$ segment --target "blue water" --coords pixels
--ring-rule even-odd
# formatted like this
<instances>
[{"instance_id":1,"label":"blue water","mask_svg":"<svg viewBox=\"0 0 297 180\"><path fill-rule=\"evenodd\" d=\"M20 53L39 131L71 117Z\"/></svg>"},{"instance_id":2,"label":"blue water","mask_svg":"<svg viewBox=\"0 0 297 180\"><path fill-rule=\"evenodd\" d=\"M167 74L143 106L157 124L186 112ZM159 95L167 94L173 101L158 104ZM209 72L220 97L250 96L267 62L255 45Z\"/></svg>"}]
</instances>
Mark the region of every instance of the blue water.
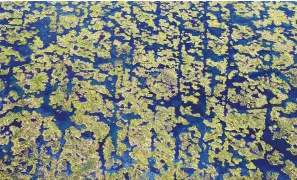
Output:
<instances>
[{"instance_id":1,"label":"blue water","mask_svg":"<svg viewBox=\"0 0 297 180\"><path fill-rule=\"evenodd\" d=\"M280 57L281 53L272 49L275 42L268 41L257 32L264 30L274 32L278 27L273 24L257 28L253 22L269 18L268 7L264 1L258 18L255 14L252 18L246 18L236 15L236 9L231 3L225 7L230 13L230 18L225 21L221 3L217 6L222 10L212 10L210 2L203 2L198 10L193 3L188 8L197 12L197 19L203 24L204 30L200 31L189 29L184 25L187 21L171 9L164 10L166 3L155 2L157 10L153 11L145 10L138 2L128 2L132 13L124 11L115 1L101 9L103 14L99 21L115 24L113 28L104 26L102 30L111 34L110 43L116 40L129 44L131 48L127 54L119 54L113 45L110 50L111 57L107 59L101 58L94 54L94 59L92 63L94 70L104 63L110 63L114 66L118 62L122 62L122 70L130 70L128 81L135 77L138 81L140 89L148 88L145 77L137 76L137 68L142 67L138 64L129 64L127 60L134 61L137 50L136 42L144 46L145 52L153 51L155 59L161 58L159 52L164 49L178 52L174 55L176 66L175 70L178 78L178 93L168 101L156 100L156 93L151 97L143 97L154 102L147 108L157 114L156 106L175 107L175 117L181 116L187 120L189 124L176 123L169 133L175 142L174 153L174 160L175 164L182 161L179 157L182 143L180 137L181 133L189 133L189 127L196 126L202 136L198 143L201 148L199 162L196 166L197 169L204 169L211 165L215 167L218 174L217 179L222 179L224 174L228 173L231 168L242 168L241 176L250 176L245 165L248 161L230 146L228 150L236 157L244 160L238 166L232 167L227 163L223 164L215 158L215 163L210 163L208 154L211 149L208 143L203 140L205 133L210 133L213 129L204 124L203 120L211 122L217 116L213 110L217 107L209 107L209 98L213 97L215 88L223 82L214 79L218 76L226 76L239 69L233 56L240 52L233 46L240 45L247 46L256 41L263 46L255 57L248 53L242 53L250 58L262 58L266 55ZM104 173L118 173L125 168L134 167L135 160L130 157L136 146L131 146L128 135L122 142L129 148L121 156L117 154L117 150L111 153L111 157L115 162L111 168L107 168L106 164L109 160L104 158L104 146L109 136L115 149L117 149L119 141L118 134L124 129L116 124L120 122L125 126L129 127L132 120L143 121L143 117L136 113L124 113L119 104L125 100L125 96L117 93L116 83L122 80L117 75L111 75L103 82L99 82L93 79L89 79L76 73L77 69L73 69L69 64L65 65L67 72L68 83L64 87L67 101L71 99L74 89L73 79L76 78L80 81L91 80L91 86L105 86L111 95L102 95L104 99L111 101L115 107L111 117L107 117L101 112L85 112L85 115L95 116L108 125L110 129L106 137L98 142L94 136L94 132L88 131L85 125L78 125L71 120L76 110L72 103L71 107L72 111L64 111L61 106L54 107L50 105L50 96L62 85L58 83L51 85L47 82L45 91L33 94L28 94L17 84L17 80L14 76L13 68L34 63L33 50L29 47L35 37L27 38L27 44L20 44L19 40L12 45L4 40L0 40L0 46L6 48L10 47L24 58L24 62L17 61L13 55L8 65L0 66L4 69L9 68L9 74L0 76L6 88L0 92L0 112L7 103L4 99L11 91L15 91L21 97L16 100L8 97L9 102L16 103L22 97L28 97L32 95L38 98L43 97L43 104L37 109L27 107L15 107L0 115L0 119L4 117L10 112L21 113L25 110L31 112L35 111L43 117L53 116L53 121L63 135L59 140L61 147L57 154L53 154L51 147L46 147L47 143L43 138L44 125L41 126L40 134L35 141L39 153L44 149L49 156L59 160L66 142L65 135L66 130L74 127L81 132L80 139L85 140L90 140L99 144L97 151ZM239 102L226 104L228 96L228 89L235 88L238 95L243 87L236 87L233 83L243 83L251 79L256 81L263 77L271 79L273 74L288 83L289 79L284 71L296 68L297 58L295 53L291 52L294 56L294 65L280 70L273 68L272 57L269 62L262 61L263 65L270 66L266 71L259 66L255 71L243 76L238 73L226 81L226 88L221 92L222 97L217 97L217 104L222 105L225 117L230 111L229 106L240 113L248 113L249 108ZM172 43L177 38L180 42L175 49L169 44L149 43L138 37L137 38L116 19L110 18L118 12L122 12L121 17L126 18L130 15L140 33L147 33L152 37L156 35L161 31L168 33L166 29L162 29L161 19L180 32L174 36L168 36L168 40ZM211 96L207 95L204 85L199 85L197 91L191 86L195 83L179 81L186 77L183 71L184 61L182 54L183 46L187 53L203 64L203 68L199 69L203 77L210 73L210 82ZM297 157L285 149L292 147L285 139L278 139L272 140L273 132L268 128L276 124L271 118L271 113L274 105L269 103L261 107L255 107L251 109L266 109L265 128L261 140L270 145L284 155L284 160L290 160L297 166ZM27 27L21 27L29 31L35 29L39 32L35 35L43 41L45 49L56 43L58 36L64 36L71 31L64 28L64 33L50 31L51 20L49 16L39 19ZM63 12L61 3L52 4L51 2L30 2L30 11L35 10L39 12L45 11L42 7L37 8L37 4L43 4L48 7L53 6L58 15L75 15L82 19L84 14L74 2L67 2L66 6L79 9L78 11L68 12ZM280 173L279 179L288 179L288 175L281 171L284 165L272 166L266 159L266 154L263 159L253 160L254 165L263 172L265 178L268 171ZM227 53L222 55L215 54L210 46L212 38L219 38L228 31L226 44L228 48ZM147 168L149 171L146 175L149 180L161 175L161 171L169 171L170 167L162 160L163 166L160 170L155 167L156 157L147 158L149 164ZM252 37L233 40L232 34L237 26L248 26L256 33ZM15 157L12 151L13 144L11 140L8 144L0 145L0 158L8 157L8 161L2 161L6 165L10 165ZM153 21L158 29L149 26L147 22L140 22L133 7L138 7L143 12L157 15ZM278 88L289 97L277 106L285 108L288 102L297 102L297 88L289 84L291 89L287 93L282 87ZM194 44L184 39L189 34L202 38L201 48L202 56L192 52L188 52L191 48L196 48ZM0 135L7 133L7 136L13 136L12 127L22 128L22 122L15 120L10 124L0 127ZM88 15L81 24L72 29L79 33L85 28L92 33L97 31L90 28L93 17ZM206 59L210 59L215 62L221 62L227 59L226 73L222 75L218 68L208 66ZM279 26L284 29L284 37L290 39L293 43L297 42L292 35L295 27L287 23L283 23ZM154 153L157 149L155 142L160 140L159 132L152 127L150 150ZM182 95L192 95L198 92L200 94L198 103L182 102ZM182 115L179 106L190 107L193 113L199 113L201 117L197 118L189 115ZM218 21L226 24L226 28L210 26L210 18L209 13L217 17ZM161 62L155 71L148 72L149 76L156 78L160 75L159 71L169 67ZM242 139L246 142L253 142L251 135L257 132L251 129L249 134L244 137L237 135L234 139ZM69 58L72 63L78 60L89 63L90 59L72 54ZM219 122L224 131L218 138L224 142L228 140L224 130L227 126L223 119ZM32 179L43 178L38 173L43 164L39 160L35 167L37 172L32 175ZM284 6L277 8L292 18L296 13ZM275 97L272 90L266 89L262 93L266 96L268 101ZM297 117L297 112L287 114L280 111L280 117L285 117L291 119ZM189 177L195 173L195 169L186 167L181 168ZM70 177L72 173L71 164L67 162L65 174ZM119 32L124 33L132 39L125 41L123 36L116 34L115 28L119 28ZM87 11L91 12L89 3L80 2L79 5L86 7ZM19 7L14 10L6 10L0 7L0 13L18 11ZM99 41L94 43L94 48L100 48L100 42L104 40L100 37ZM26 167L24 174L29 174L33 167L31 165ZM180 24L170 20L166 13L171 14ZM89 102L86 97L82 96L77 99L81 102ZM2 19L0 25L8 25L10 20ZM49 77L55 68L54 63L51 69L46 72ZM182 85L189 86L187 93L181 90ZM60 54L56 54L62 63L64 57ZM131 178L127 173L123 176L127 179ZM151 123L145 122L140 126L146 126ZM30 89L30 85L24 85L25 89ZM33 151L29 148L29 155L32 156ZM195 18L188 21L195 24ZM48 52L49 57L56 52ZM249 2L241 2L249 6ZM23 15L23 22L27 16ZM56 22L59 26L59 17ZM26 74L33 75L32 71ZM21 142L26 140L20 137ZM258 149L263 150L260 144ZM291 4L296 7L296 2ZM79 49L75 44L74 49ZM209 109L211 114L206 114ZM202 148L204 143L207 148ZM131 88L122 86L120 88ZM43 56L38 55L34 58Z\"/></svg>"}]
</instances>

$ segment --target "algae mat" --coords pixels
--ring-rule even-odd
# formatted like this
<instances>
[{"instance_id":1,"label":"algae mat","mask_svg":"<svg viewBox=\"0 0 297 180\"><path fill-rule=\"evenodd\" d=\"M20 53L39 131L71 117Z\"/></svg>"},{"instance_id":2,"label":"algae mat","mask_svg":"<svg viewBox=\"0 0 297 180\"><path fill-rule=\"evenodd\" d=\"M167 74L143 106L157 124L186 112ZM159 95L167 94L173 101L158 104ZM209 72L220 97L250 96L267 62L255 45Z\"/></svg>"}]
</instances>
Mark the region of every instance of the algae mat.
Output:
<instances>
[{"instance_id":1,"label":"algae mat","mask_svg":"<svg viewBox=\"0 0 297 180\"><path fill-rule=\"evenodd\" d=\"M137 179L175 180L190 179L194 180L205 179L297 179L297 58L296 54L297 32L297 5L293 2L128 2L0 2L0 179L111 179Z\"/></svg>"}]
</instances>

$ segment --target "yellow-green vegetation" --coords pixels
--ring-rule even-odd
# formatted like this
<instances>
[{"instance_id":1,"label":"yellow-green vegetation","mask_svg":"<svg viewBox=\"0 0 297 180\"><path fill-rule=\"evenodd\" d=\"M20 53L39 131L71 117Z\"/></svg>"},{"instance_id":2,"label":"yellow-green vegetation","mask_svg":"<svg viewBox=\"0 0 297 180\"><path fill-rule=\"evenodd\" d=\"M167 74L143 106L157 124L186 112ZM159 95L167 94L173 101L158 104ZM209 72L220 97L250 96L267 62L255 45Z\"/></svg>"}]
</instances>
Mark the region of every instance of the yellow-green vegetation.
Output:
<instances>
[{"instance_id":1,"label":"yellow-green vegetation","mask_svg":"<svg viewBox=\"0 0 297 180\"><path fill-rule=\"evenodd\" d=\"M229 180L250 179L268 179L273 180L297 178L297 35L297 5L293 2L112 2L80 2L0 2L0 179L103 179L112 180L121 179L178 180L223 179Z\"/></svg>"}]
</instances>

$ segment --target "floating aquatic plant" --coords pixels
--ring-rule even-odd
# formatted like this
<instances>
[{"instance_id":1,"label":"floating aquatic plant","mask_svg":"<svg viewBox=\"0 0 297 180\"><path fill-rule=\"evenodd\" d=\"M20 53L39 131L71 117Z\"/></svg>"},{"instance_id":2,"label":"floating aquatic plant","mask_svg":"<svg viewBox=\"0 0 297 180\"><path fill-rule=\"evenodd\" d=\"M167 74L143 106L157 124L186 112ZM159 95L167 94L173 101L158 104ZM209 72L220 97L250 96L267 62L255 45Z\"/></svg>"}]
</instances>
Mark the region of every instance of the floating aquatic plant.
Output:
<instances>
[{"instance_id":1,"label":"floating aquatic plant","mask_svg":"<svg viewBox=\"0 0 297 180\"><path fill-rule=\"evenodd\" d=\"M296 179L297 173L297 112L297 70L296 49L297 7L295 2L0 2L0 179L235 179Z\"/></svg>"}]
</instances>

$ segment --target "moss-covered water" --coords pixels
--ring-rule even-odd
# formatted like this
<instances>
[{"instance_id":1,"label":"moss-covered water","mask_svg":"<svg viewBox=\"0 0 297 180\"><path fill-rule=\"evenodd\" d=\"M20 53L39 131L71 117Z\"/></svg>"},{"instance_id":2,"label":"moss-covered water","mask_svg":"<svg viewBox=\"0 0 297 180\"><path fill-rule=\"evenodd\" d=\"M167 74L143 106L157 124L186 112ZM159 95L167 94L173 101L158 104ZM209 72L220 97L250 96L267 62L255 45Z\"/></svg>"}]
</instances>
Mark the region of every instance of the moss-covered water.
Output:
<instances>
[{"instance_id":1,"label":"moss-covered water","mask_svg":"<svg viewBox=\"0 0 297 180\"><path fill-rule=\"evenodd\" d=\"M186 179L297 179L297 59L296 55L297 31L297 6L295 2L0 2L0 179Z\"/></svg>"}]
</instances>

